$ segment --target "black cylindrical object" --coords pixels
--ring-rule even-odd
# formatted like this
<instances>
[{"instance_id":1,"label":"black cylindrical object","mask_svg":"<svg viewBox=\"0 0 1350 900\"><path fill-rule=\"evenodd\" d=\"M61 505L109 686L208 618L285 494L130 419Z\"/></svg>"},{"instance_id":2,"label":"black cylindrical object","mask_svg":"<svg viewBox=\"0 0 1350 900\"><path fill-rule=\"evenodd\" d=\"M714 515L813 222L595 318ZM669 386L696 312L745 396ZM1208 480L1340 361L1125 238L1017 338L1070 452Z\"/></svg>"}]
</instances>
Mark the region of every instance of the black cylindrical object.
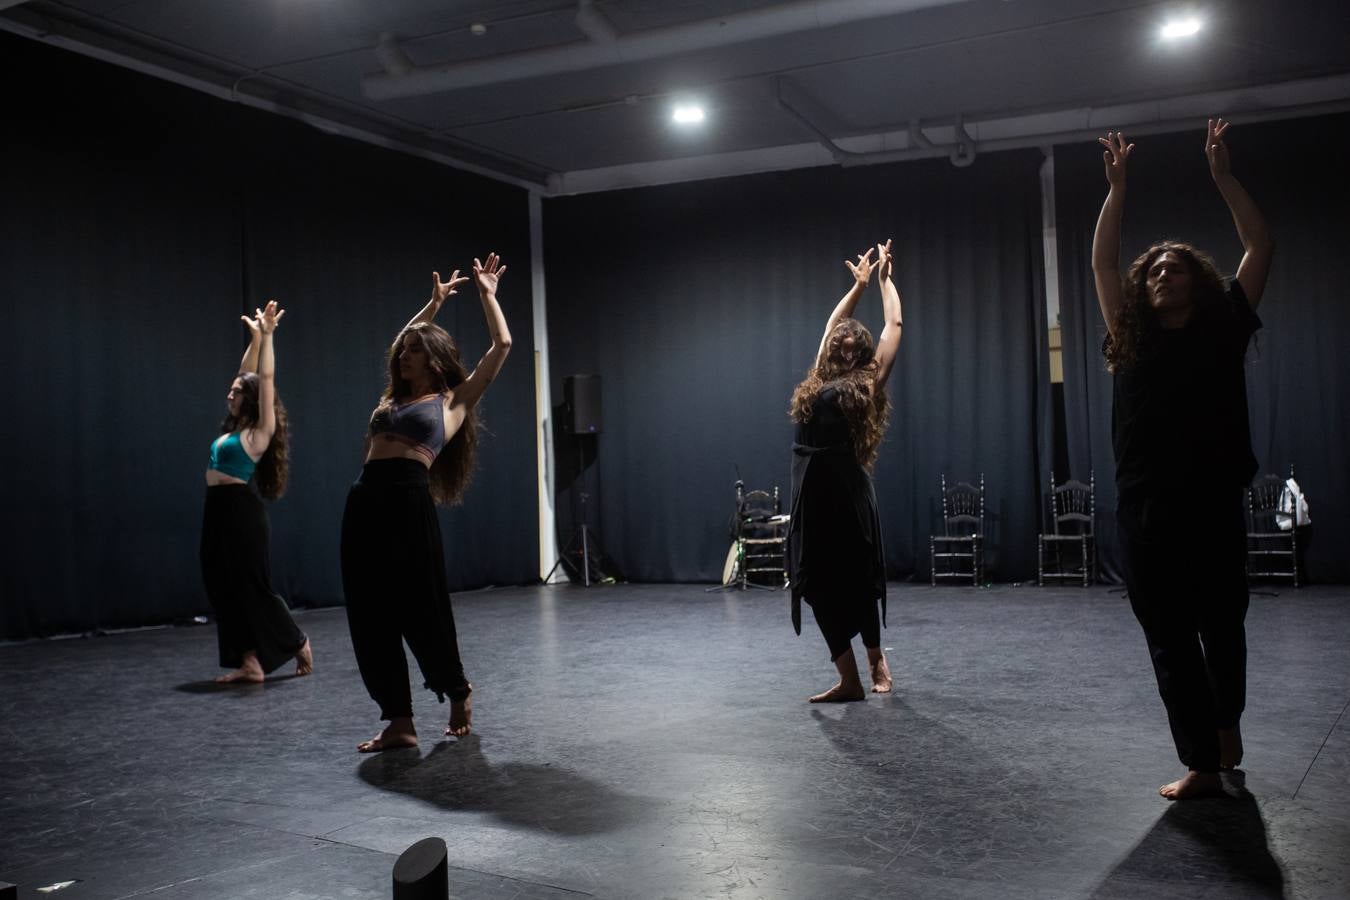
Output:
<instances>
[{"instance_id":1,"label":"black cylindrical object","mask_svg":"<svg viewBox=\"0 0 1350 900\"><path fill-rule=\"evenodd\" d=\"M572 434L596 434L602 431L601 383L599 375L583 374L574 374L565 377L563 381L564 400L567 413L566 426Z\"/></svg>"},{"instance_id":2,"label":"black cylindrical object","mask_svg":"<svg viewBox=\"0 0 1350 900\"><path fill-rule=\"evenodd\" d=\"M428 837L417 842L402 853L393 867L393 900L448 900L448 873L447 848L444 840L438 837Z\"/></svg>"}]
</instances>

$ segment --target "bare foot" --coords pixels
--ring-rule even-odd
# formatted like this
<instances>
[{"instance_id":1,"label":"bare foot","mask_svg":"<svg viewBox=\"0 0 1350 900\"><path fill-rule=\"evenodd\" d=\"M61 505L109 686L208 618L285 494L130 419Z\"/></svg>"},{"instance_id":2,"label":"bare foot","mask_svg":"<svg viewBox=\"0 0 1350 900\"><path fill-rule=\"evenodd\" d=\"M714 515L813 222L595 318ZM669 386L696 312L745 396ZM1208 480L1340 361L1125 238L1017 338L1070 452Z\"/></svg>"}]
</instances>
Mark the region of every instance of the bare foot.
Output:
<instances>
[{"instance_id":1,"label":"bare foot","mask_svg":"<svg viewBox=\"0 0 1350 900\"><path fill-rule=\"evenodd\" d=\"M1159 788L1160 795L1169 800L1177 800L1220 795L1224 792L1218 773L1190 770L1182 778Z\"/></svg>"},{"instance_id":2,"label":"bare foot","mask_svg":"<svg viewBox=\"0 0 1350 900\"><path fill-rule=\"evenodd\" d=\"M865 700L865 692L860 682L848 685L841 682L822 693L809 697L809 703L832 703L858 701Z\"/></svg>"},{"instance_id":3,"label":"bare foot","mask_svg":"<svg viewBox=\"0 0 1350 900\"><path fill-rule=\"evenodd\" d=\"M310 641L307 637L295 657L297 662L296 676L305 676L313 673L314 668L312 650Z\"/></svg>"},{"instance_id":4,"label":"bare foot","mask_svg":"<svg viewBox=\"0 0 1350 900\"><path fill-rule=\"evenodd\" d=\"M873 693L889 693L892 688L892 679L885 658L879 648L875 651L869 649L868 653Z\"/></svg>"},{"instance_id":5,"label":"bare foot","mask_svg":"<svg viewBox=\"0 0 1350 900\"><path fill-rule=\"evenodd\" d=\"M214 679L218 683L260 683L264 681L265 675L255 653L249 652L244 654L242 666Z\"/></svg>"},{"instance_id":6,"label":"bare foot","mask_svg":"<svg viewBox=\"0 0 1350 900\"><path fill-rule=\"evenodd\" d=\"M356 746L360 753L371 753L400 748L415 747L419 744L411 718L395 718L375 737Z\"/></svg>"},{"instance_id":7,"label":"bare foot","mask_svg":"<svg viewBox=\"0 0 1350 900\"><path fill-rule=\"evenodd\" d=\"M472 709L472 694L470 693L461 701L451 700L451 713L447 727L444 732L446 736L461 737L470 733L471 729Z\"/></svg>"},{"instance_id":8,"label":"bare foot","mask_svg":"<svg viewBox=\"0 0 1350 900\"><path fill-rule=\"evenodd\" d=\"M1243 745L1239 726L1235 726L1230 729L1219 729L1218 735L1220 750L1220 768L1226 770L1233 770L1242 762L1243 754Z\"/></svg>"}]
</instances>

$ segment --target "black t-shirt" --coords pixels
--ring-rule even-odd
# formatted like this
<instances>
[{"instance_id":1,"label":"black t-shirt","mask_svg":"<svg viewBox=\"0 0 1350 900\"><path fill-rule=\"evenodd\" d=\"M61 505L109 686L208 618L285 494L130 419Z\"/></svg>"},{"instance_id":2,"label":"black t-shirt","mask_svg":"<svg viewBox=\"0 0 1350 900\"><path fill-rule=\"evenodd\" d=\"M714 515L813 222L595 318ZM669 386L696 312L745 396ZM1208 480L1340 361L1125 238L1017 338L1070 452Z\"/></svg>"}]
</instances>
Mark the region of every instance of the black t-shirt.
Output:
<instances>
[{"instance_id":1,"label":"black t-shirt","mask_svg":"<svg viewBox=\"0 0 1350 900\"><path fill-rule=\"evenodd\" d=\"M1248 483L1259 467L1252 451L1243 362L1250 337L1261 325L1237 280L1229 282L1222 304L1195 312L1184 328L1152 330L1141 343L1139 360L1115 374L1113 384L1112 432L1118 494L1121 499L1174 491L1193 496L1197 492L1240 487Z\"/></svg>"}]
</instances>

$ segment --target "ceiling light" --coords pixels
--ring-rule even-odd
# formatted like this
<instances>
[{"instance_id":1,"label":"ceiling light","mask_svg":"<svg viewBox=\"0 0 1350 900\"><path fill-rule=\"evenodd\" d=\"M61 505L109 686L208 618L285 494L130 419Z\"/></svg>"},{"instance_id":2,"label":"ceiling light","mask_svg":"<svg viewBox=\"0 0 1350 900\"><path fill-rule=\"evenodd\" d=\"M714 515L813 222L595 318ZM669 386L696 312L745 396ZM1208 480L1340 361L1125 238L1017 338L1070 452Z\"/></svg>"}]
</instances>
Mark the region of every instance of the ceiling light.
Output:
<instances>
[{"instance_id":1,"label":"ceiling light","mask_svg":"<svg viewBox=\"0 0 1350 900\"><path fill-rule=\"evenodd\" d=\"M481 36L487 33L488 29L487 25L483 23L472 23L469 29L472 34L476 36Z\"/></svg>"},{"instance_id":2,"label":"ceiling light","mask_svg":"<svg viewBox=\"0 0 1350 900\"><path fill-rule=\"evenodd\" d=\"M673 121L679 124L695 124L703 122L705 118L705 113L701 106L694 104L682 104L674 107L672 114Z\"/></svg>"},{"instance_id":3,"label":"ceiling light","mask_svg":"<svg viewBox=\"0 0 1350 900\"><path fill-rule=\"evenodd\" d=\"M1193 17L1169 21L1162 27L1161 35L1164 39L1173 40L1194 35L1200 31L1202 24L1198 18Z\"/></svg>"}]
</instances>

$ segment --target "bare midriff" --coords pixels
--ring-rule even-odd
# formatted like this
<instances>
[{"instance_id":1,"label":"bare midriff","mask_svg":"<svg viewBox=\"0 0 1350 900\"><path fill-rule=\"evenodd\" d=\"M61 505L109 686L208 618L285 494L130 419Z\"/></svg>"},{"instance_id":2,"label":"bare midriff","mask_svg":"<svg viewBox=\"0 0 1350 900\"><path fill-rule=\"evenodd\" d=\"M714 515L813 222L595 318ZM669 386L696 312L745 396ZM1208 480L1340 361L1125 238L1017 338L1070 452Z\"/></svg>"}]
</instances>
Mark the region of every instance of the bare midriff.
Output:
<instances>
[{"instance_id":1,"label":"bare midriff","mask_svg":"<svg viewBox=\"0 0 1350 900\"><path fill-rule=\"evenodd\" d=\"M366 462L387 459L409 459L417 461L429 468L435 458L428 459L424 451L417 445L409 443L395 435L385 433L371 436Z\"/></svg>"},{"instance_id":2,"label":"bare midriff","mask_svg":"<svg viewBox=\"0 0 1350 900\"><path fill-rule=\"evenodd\" d=\"M215 469L208 468L205 472L206 484L209 486L217 486L233 484L247 484L247 482L235 477Z\"/></svg>"}]
</instances>

